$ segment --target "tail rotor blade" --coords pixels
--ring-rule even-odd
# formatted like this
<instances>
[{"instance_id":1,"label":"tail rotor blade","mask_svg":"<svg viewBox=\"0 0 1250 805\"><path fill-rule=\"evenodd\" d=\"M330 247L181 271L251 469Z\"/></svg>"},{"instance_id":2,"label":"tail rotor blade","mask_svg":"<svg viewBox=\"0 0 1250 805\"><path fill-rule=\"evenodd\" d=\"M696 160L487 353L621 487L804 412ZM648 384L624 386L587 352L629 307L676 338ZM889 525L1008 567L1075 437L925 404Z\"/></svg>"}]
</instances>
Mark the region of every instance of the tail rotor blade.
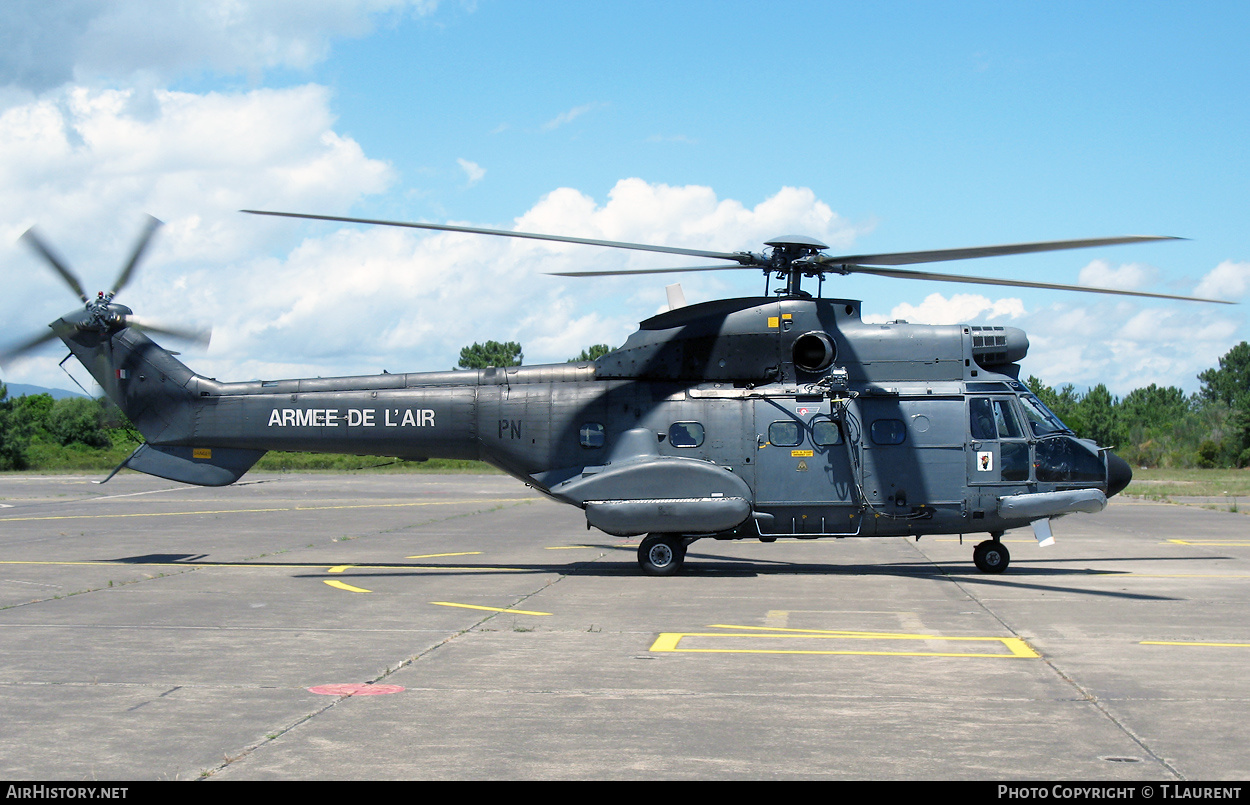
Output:
<instances>
[{"instance_id":1,"label":"tail rotor blade","mask_svg":"<svg viewBox=\"0 0 1250 805\"><path fill-rule=\"evenodd\" d=\"M169 325L139 318L130 314L125 320L127 326L146 332L169 336L190 342L194 346L201 348L207 348L211 340L212 328L206 326L202 327Z\"/></svg>"},{"instance_id":2,"label":"tail rotor blade","mask_svg":"<svg viewBox=\"0 0 1250 805\"><path fill-rule=\"evenodd\" d=\"M84 303L89 300L74 272L41 240L33 227L23 234L22 239L46 259L51 266L80 298Z\"/></svg>"},{"instance_id":3,"label":"tail rotor blade","mask_svg":"<svg viewBox=\"0 0 1250 805\"><path fill-rule=\"evenodd\" d=\"M152 236L159 227L163 225L163 222L149 214L147 222L134 246L130 257L118 277L110 294L110 298L121 290L129 282L134 271L151 241Z\"/></svg>"}]
</instances>

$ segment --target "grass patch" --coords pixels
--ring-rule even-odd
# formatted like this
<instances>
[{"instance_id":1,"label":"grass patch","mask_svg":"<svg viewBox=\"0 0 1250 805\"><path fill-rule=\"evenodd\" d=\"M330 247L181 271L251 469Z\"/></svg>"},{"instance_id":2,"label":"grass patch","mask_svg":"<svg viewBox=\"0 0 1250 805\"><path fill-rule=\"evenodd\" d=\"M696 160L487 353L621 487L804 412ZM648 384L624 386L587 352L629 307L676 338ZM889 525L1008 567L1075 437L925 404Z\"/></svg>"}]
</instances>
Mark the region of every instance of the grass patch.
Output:
<instances>
[{"instance_id":1,"label":"grass patch","mask_svg":"<svg viewBox=\"0 0 1250 805\"><path fill-rule=\"evenodd\" d=\"M1250 469L1152 469L1134 468L1132 481L1123 494L1141 497L1159 499L1169 499L1173 497L1228 497L1231 503L1233 498L1250 499Z\"/></svg>"},{"instance_id":2,"label":"grass patch","mask_svg":"<svg viewBox=\"0 0 1250 805\"><path fill-rule=\"evenodd\" d=\"M499 470L484 462L467 460L443 459L431 459L419 462L381 457L310 453L294 453L271 451L261 458L251 471L278 472L304 472L313 471L346 472L361 471L395 473L484 474L501 474Z\"/></svg>"}]
</instances>

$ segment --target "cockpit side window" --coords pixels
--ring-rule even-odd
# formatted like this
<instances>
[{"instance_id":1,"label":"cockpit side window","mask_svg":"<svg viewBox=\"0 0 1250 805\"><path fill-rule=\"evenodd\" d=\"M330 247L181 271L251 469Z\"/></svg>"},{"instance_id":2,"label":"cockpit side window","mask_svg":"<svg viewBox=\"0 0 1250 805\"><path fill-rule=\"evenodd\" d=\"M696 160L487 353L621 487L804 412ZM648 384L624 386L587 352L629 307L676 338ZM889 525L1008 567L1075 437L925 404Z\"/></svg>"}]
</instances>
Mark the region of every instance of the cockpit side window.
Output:
<instances>
[{"instance_id":1,"label":"cockpit side window","mask_svg":"<svg viewBox=\"0 0 1250 805\"><path fill-rule=\"evenodd\" d=\"M995 422L999 438L1023 438L1023 433L1009 399L999 398L992 401Z\"/></svg>"},{"instance_id":2,"label":"cockpit side window","mask_svg":"<svg viewBox=\"0 0 1250 805\"><path fill-rule=\"evenodd\" d=\"M1055 433L1070 433L1072 429L1069 428L1035 396L1031 394L1023 394L1018 397L1025 412L1027 420L1034 436L1040 437Z\"/></svg>"}]
</instances>

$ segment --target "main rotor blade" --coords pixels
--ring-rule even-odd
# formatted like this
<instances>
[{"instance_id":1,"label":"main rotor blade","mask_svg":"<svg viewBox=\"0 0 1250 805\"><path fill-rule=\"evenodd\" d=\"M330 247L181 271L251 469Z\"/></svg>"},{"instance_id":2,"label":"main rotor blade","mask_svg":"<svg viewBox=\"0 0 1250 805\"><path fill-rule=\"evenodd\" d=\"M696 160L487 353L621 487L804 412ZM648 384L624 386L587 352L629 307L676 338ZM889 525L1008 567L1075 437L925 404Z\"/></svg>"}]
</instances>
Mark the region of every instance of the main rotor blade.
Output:
<instances>
[{"instance_id":1,"label":"main rotor blade","mask_svg":"<svg viewBox=\"0 0 1250 805\"><path fill-rule=\"evenodd\" d=\"M563 272L544 272L551 276L565 276L576 277L599 276L619 276L703 271L716 271L746 269L760 270L769 268L767 266L753 265L715 265L711 266L697 266L628 270L583 271Z\"/></svg>"},{"instance_id":2,"label":"main rotor blade","mask_svg":"<svg viewBox=\"0 0 1250 805\"><path fill-rule=\"evenodd\" d=\"M47 342L57 338L56 333L50 329L47 332L33 337L0 351L0 365L7 365L14 358Z\"/></svg>"},{"instance_id":3,"label":"main rotor blade","mask_svg":"<svg viewBox=\"0 0 1250 805\"><path fill-rule=\"evenodd\" d=\"M923 280L1018 287L1085 292L1176 300L1228 304L1237 303L1223 300L1173 295L1073 285L966 276L905 269L882 268L867 266L847 265L841 267L847 273L858 273L904 279Z\"/></svg>"},{"instance_id":4,"label":"main rotor blade","mask_svg":"<svg viewBox=\"0 0 1250 805\"><path fill-rule=\"evenodd\" d=\"M114 284L110 297L120 291L129 281L135 268L149 244L154 233L164 222L148 214L148 220L137 241L128 260Z\"/></svg>"},{"instance_id":5,"label":"main rotor blade","mask_svg":"<svg viewBox=\"0 0 1250 805\"><path fill-rule=\"evenodd\" d=\"M83 302L87 302L88 298L75 274L38 236L33 226L23 234L22 239L43 256L69 286L73 291L77 293Z\"/></svg>"},{"instance_id":6,"label":"main rotor blade","mask_svg":"<svg viewBox=\"0 0 1250 805\"><path fill-rule=\"evenodd\" d=\"M655 252L729 260L744 264L754 259L749 255L742 253L730 253L662 246L512 231L450 225L404 222L308 214L253 210L239 210L249 214L355 223L468 233L599 246L604 247Z\"/></svg>"},{"instance_id":7,"label":"main rotor blade","mask_svg":"<svg viewBox=\"0 0 1250 805\"><path fill-rule=\"evenodd\" d=\"M978 258L1112 245L1184 239L1170 236L1121 236L1106 238L1037 242L939 250L845 256L834 256L818 255L809 259L813 262L827 265L834 264L892 266Z\"/></svg>"}]
</instances>

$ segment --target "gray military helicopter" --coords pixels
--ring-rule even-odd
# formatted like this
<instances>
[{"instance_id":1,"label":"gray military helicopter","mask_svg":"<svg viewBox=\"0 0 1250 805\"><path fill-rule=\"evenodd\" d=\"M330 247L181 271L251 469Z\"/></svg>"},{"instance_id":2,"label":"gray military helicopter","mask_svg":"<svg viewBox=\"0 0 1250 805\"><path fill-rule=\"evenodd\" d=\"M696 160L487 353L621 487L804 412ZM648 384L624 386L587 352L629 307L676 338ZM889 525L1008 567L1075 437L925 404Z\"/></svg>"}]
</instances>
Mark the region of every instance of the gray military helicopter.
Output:
<instances>
[{"instance_id":1,"label":"gray military helicopter","mask_svg":"<svg viewBox=\"0 0 1250 805\"><path fill-rule=\"evenodd\" d=\"M160 221L150 219L111 291L89 299L74 273L31 230L24 236L81 299L85 306L49 324L51 330L10 349L0 360L59 337L146 439L120 466L183 483L216 486L236 482L268 450L329 452L420 460L434 457L484 460L554 499L584 509L587 525L617 536L643 535L637 561L647 575L672 575L682 568L688 546L699 539L800 539L988 533L972 554L979 570L1000 574L1011 560L1000 538L1009 529L1031 526L1040 544L1052 542L1051 519L1073 512L1097 512L1132 480L1130 467L1107 448L1077 437L1018 378L1029 344L1025 332L1014 327L863 322L860 301L813 296L801 288L803 278L853 274L1218 302L1187 297L916 271L902 265L1174 239L1139 236L1043 242L920 252L828 256L825 245L803 235L774 238L765 252L721 252L457 226L246 210L251 214L461 232L666 253L722 261L719 265L626 272L569 272L560 276L744 269L765 273L765 295L685 305L670 296L670 310L645 320L620 348L592 362L457 371L225 383L194 373L144 332L202 339L203 333L142 322L113 296L127 284Z\"/></svg>"}]
</instances>

